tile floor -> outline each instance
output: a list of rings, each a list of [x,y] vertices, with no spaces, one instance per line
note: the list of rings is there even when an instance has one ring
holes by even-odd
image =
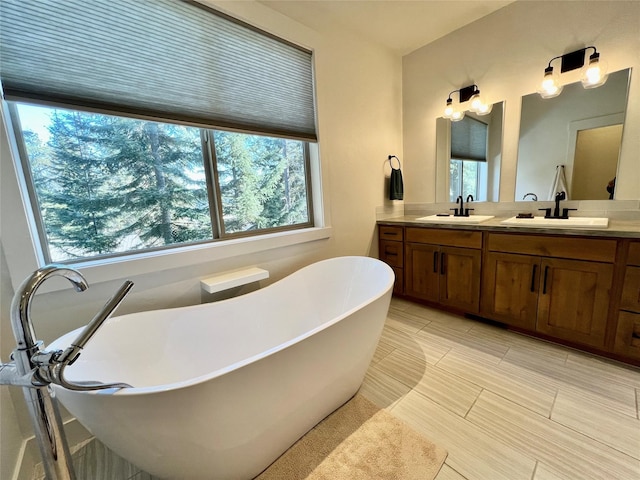
[[[403,420],[447,451],[449,455],[436,480],[614,480],[640,480],[640,369],[635,368],[507,331],[497,327],[394,298],[381,340],[360,393]],[[156,480],[118,457],[96,441],[91,441],[74,455],[79,480]]]
[[[600,479],[640,480],[640,369],[635,368],[504,330],[495,326],[449,314],[394,298],[380,343],[362,389],[362,393],[447,450],[450,454],[436,480],[573,480]]]

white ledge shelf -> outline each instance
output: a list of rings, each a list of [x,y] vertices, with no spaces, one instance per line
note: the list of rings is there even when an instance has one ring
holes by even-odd
[[[269,271],[255,267],[239,270],[226,272],[200,280],[201,286],[207,293],[215,293],[261,280],[269,278]]]

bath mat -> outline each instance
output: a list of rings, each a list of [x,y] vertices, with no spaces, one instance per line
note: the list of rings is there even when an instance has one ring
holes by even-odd
[[[254,480],[433,480],[438,473],[447,455],[446,451],[430,442],[401,421],[358,394],[311,430]]]

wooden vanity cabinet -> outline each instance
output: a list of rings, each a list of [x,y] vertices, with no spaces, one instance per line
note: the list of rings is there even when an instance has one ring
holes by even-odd
[[[552,337],[603,349],[605,345],[609,306],[617,244],[616,240],[489,233],[484,263],[482,313],[489,318],[522,328],[539,332]]]
[[[407,227],[405,233],[405,295],[415,297],[470,313],[477,313],[479,309],[481,269],[482,232],[440,229],[416,228]]]
[[[379,225],[379,258],[386,263],[393,269],[395,276],[395,281],[393,290],[394,294],[403,294],[404,290],[404,262],[403,227],[399,226],[387,226]]]
[[[640,242],[636,241],[630,243],[629,247],[624,275],[618,320],[614,344],[614,352],[619,354],[637,359],[640,359]]]

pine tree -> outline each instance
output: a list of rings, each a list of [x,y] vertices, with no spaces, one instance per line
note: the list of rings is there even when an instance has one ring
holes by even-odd
[[[32,160],[33,177],[39,196],[49,242],[54,250],[64,252],[61,259],[105,254],[121,251],[211,238],[211,224],[199,129],[81,112],[55,111],[50,126],[49,161],[38,160],[36,169]],[[25,137],[29,153],[38,151],[36,137]]]

